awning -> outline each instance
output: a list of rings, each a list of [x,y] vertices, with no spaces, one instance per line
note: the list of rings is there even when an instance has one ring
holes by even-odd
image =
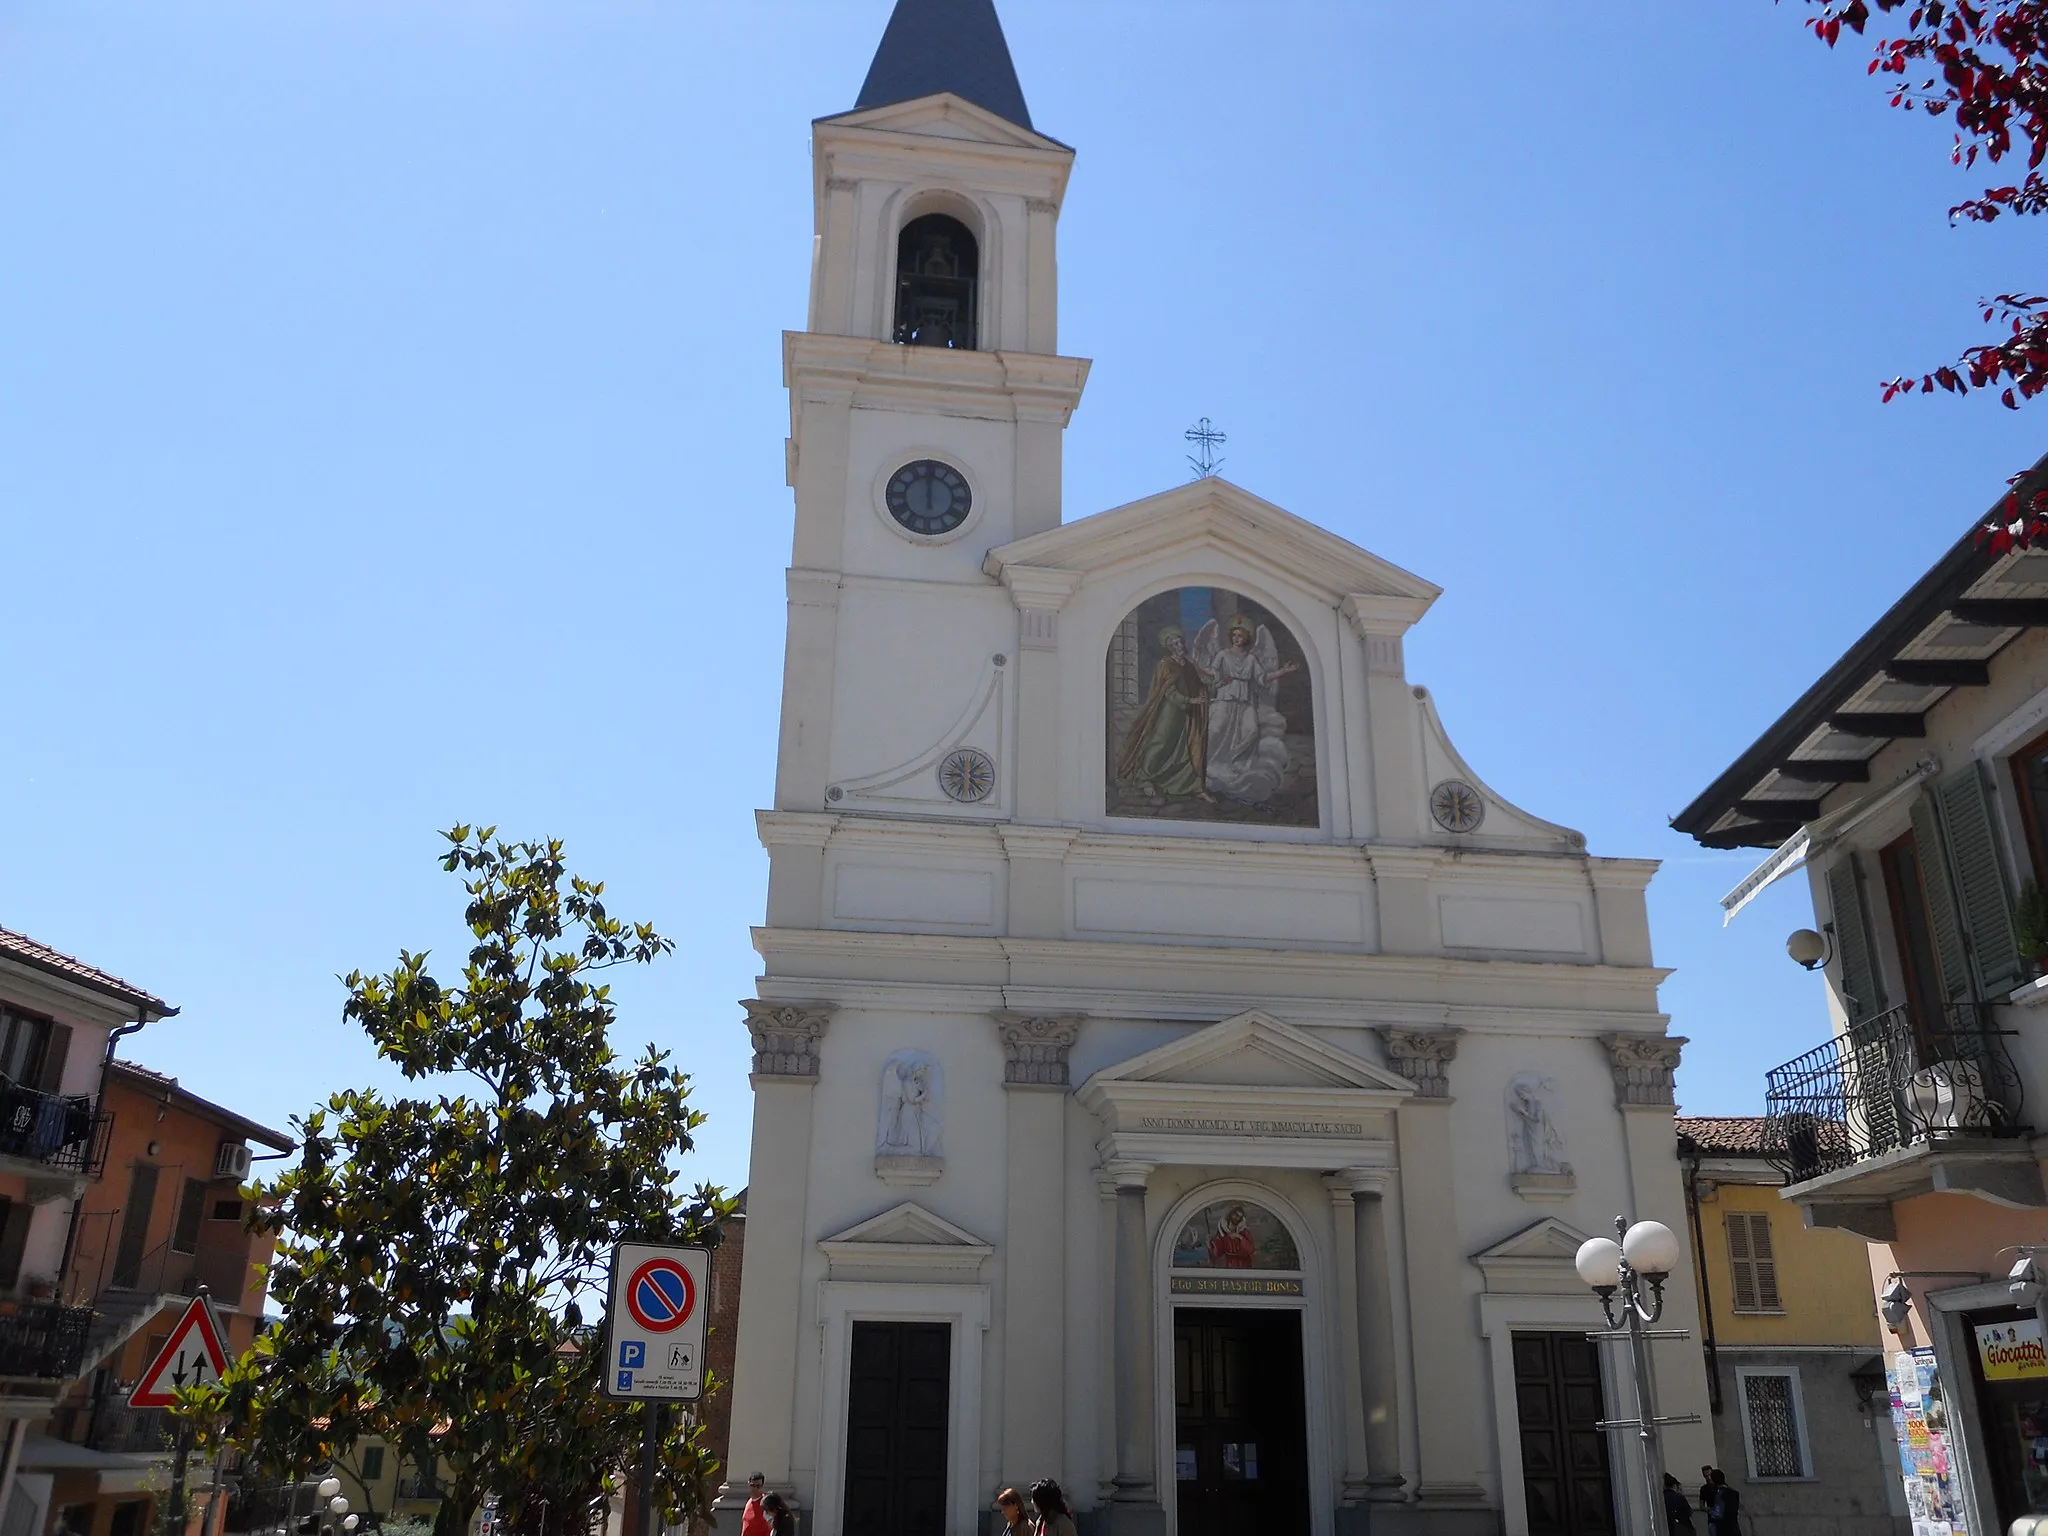
[[[1814,820],[1768,855],[1747,877],[1721,899],[1725,927],[1739,911],[1771,884],[1803,867],[1814,856],[1891,806],[1922,780],[1940,772],[1940,759],[1931,755],[1918,760],[1904,776],[1887,787]]]

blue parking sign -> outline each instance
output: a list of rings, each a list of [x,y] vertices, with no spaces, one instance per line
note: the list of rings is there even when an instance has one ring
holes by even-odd
[[[632,1368],[643,1368],[645,1364],[645,1341],[621,1341],[619,1349],[620,1356],[618,1364],[622,1370]]]
[[[617,1390],[622,1393],[630,1391],[633,1385],[633,1372],[626,1370],[620,1370],[617,1374]]]

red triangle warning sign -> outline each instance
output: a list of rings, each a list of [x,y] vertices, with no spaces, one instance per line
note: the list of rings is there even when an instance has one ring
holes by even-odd
[[[190,1300],[163,1346],[145,1370],[128,1399],[133,1408],[158,1408],[170,1406],[178,1389],[220,1379],[228,1365],[221,1326],[206,1298],[201,1295]]]

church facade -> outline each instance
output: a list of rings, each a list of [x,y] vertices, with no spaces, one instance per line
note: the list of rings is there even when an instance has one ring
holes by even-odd
[[[1217,477],[1071,520],[1062,512],[1061,439],[1090,367],[1057,349],[1057,229],[1074,152],[1033,127],[989,0],[900,0],[855,109],[814,125],[815,247],[807,330],[784,336],[795,524],[778,779],[758,826],[772,863],[758,996],[746,1002],[756,1103],[726,1504],[757,1469],[802,1508],[812,1536],[962,1536],[986,1528],[996,1490],[1056,1477],[1089,1530],[1196,1536],[1229,1530],[1555,1533],[1640,1528],[1632,1437],[1592,1426],[1633,1412],[1626,1360],[1584,1337],[1602,1321],[1570,1259],[1619,1213],[1684,1227],[1671,1098],[1680,1045],[1659,1010],[1644,899],[1651,862],[1589,855],[1581,836],[1506,803],[1460,758],[1402,649],[1440,589]],[[1706,1384],[1696,1344],[1655,1346],[1664,1411],[1704,1410]],[[1670,1429],[1665,1454],[1686,1475],[1713,1455],[1706,1430]],[[1695,1327],[1690,1276],[1671,1280],[1665,1326]]]

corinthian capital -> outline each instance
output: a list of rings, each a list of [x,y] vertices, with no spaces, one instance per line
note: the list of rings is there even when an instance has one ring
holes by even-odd
[[[1440,1099],[1448,1098],[1447,1065],[1455,1058],[1460,1031],[1452,1029],[1410,1030],[1386,1027],[1379,1030],[1390,1067],[1416,1085],[1418,1097]]]
[[[814,1080],[818,1074],[818,1045],[833,1010],[830,1004],[781,1004],[751,999],[742,1000],[754,1046],[753,1074],[763,1076]]]
[[[1005,1086],[1064,1087],[1070,1084],[1069,1053],[1083,1021],[1081,1014],[1043,1015],[998,1010],[992,1014],[1005,1048]]]
[[[1682,1037],[1610,1033],[1600,1037],[1609,1055],[1618,1106],[1674,1106],[1675,1075],[1686,1040]]]

